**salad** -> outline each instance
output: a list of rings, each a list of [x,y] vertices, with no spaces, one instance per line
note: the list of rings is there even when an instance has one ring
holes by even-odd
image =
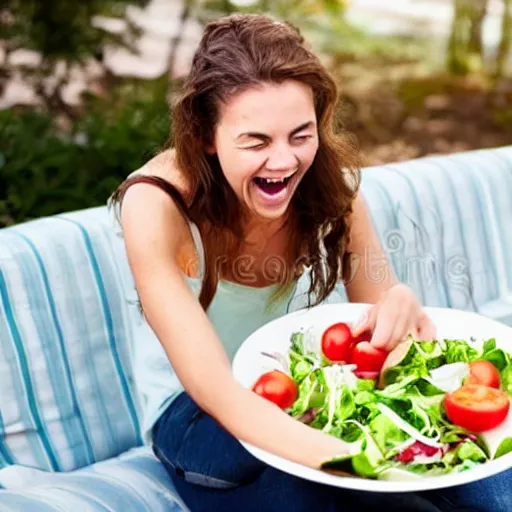
[[[495,339],[488,339],[482,345],[473,340],[445,339],[429,342],[416,340],[410,337],[388,353],[374,348],[370,343],[371,332],[354,338],[348,324],[341,322],[330,326],[318,336],[311,329],[293,332],[287,354],[264,354],[277,360],[281,368],[263,373],[252,387],[253,391],[274,402],[295,419],[350,443],[350,453],[342,458],[325,462],[323,470],[347,473],[359,477],[402,480],[469,470],[512,451],[512,412],[509,407],[512,391],[512,355],[497,347]]]

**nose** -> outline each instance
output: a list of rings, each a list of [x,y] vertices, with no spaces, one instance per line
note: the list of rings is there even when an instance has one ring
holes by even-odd
[[[267,169],[274,171],[284,171],[296,168],[299,162],[291,147],[286,144],[278,144],[272,148],[268,157],[266,164]]]

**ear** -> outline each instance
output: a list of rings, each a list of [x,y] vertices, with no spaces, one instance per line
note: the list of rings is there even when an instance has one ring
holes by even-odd
[[[207,144],[206,146],[205,144],[205,149],[206,153],[210,155],[214,155],[216,153],[216,149],[214,145],[212,144]]]
[[[206,153],[210,155],[213,155],[217,152],[214,137],[210,136],[206,141],[205,139],[204,148]]]

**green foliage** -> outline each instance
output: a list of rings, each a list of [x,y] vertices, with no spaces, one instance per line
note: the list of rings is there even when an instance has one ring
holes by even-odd
[[[510,0],[502,0],[503,8],[501,26],[501,34],[497,49],[489,57],[485,52],[483,36],[483,29],[486,17],[490,9],[489,0],[453,0],[453,6],[454,12],[446,56],[446,63],[448,71],[456,75],[466,75],[476,73],[482,73],[501,77],[506,74],[506,65],[510,51],[512,27],[512,14]]]
[[[506,69],[506,63],[509,56],[512,45],[512,2],[509,0],[503,0],[503,12],[501,28],[501,39],[497,50],[495,75],[497,78],[504,76]]]
[[[105,98],[90,97],[86,101],[85,115],[77,120],[70,131],[58,129],[48,114],[40,111],[17,111],[13,109],[0,112],[0,226],[62,212],[104,204],[114,189],[129,173],[138,168],[165,145],[170,128],[166,98],[167,84],[166,78],[152,82],[141,83],[131,82],[115,89]]]
[[[485,17],[485,5],[488,0],[454,0],[454,13],[447,51],[447,68],[451,73],[463,75],[473,72],[479,71],[483,68],[482,27],[483,18]]]
[[[8,49],[21,48],[35,50],[41,53],[44,61],[54,61],[58,59],[63,59],[68,62],[80,62],[86,57],[100,53],[105,42],[123,44],[127,42],[118,36],[93,25],[91,21],[96,16],[109,16],[119,18],[124,18],[126,7],[131,4],[143,6],[147,4],[149,0],[118,0],[114,1],[96,0],[47,0],[43,2],[39,0],[10,0],[6,10],[10,22],[1,24],[0,38],[7,41]]]
[[[288,0],[258,1],[242,6],[236,6],[236,3],[223,0],[207,0],[197,14],[202,23],[232,12],[259,12],[267,14],[276,19],[285,20],[300,28],[307,40],[318,51],[333,58],[335,62],[343,62],[360,60],[415,61],[424,59],[428,50],[428,42],[415,35],[380,36],[369,33],[364,27],[357,27],[346,19],[345,14],[349,0]]]
[[[382,36],[369,33],[366,29],[353,25],[341,17],[334,17],[323,13],[309,19],[304,25],[304,32],[315,44],[316,48],[325,55],[329,55],[341,66],[347,62],[355,62],[371,64],[400,63],[425,61],[431,56],[431,42],[416,35],[408,35]]]
[[[3,80],[16,70],[34,89],[44,107],[34,109],[20,108],[0,112],[0,226],[51,214],[103,204],[120,181],[161,149],[170,134],[168,110],[166,98],[177,83],[164,76],[155,81],[117,80],[105,70],[100,88],[108,91],[103,97],[85,96],[81,105],[67,105],[62,98],[62,89],[69,79],[72,66],[82,64],[93,58],[100,60],[105,43],[131,47],[138,33],[136,27],[125,17],[128,5],[145,6],[148,0],[9,0],[0,7],[0,39],[7,54],[18,48],[34,49],[42,55],[41,65],[36,69],[11,69],[7,63],[1,73]],[[326,56],[331,70],[343,86],[348,103],[353,107],[349,114],[363,145],[377,133],[389,133],[389,138],[402,137],[402,132],[394,133],[402,125],[392,120],[405,118],[402,114],[390,115],[395,104],[386,100],[395,92],[405,111],[422,111],[427,95],[444,95],[452,106],[459,90],[466,91],[467,87],[452,75],[430,76],[423,81],[412,79],[411,69],[419,62],[426,63],[431,43],[416,36],[376,36],[350,23],[345,16],[348,0],[258,0],[244,7],[231,0],[185,0],[189,9],[181,24],[191,15],[202,23],[231,12],[264,12],[277,19],[287,20],[299,27],[314,50]],[[503,0],[506,10],[503,20],[503,35],[496,66],[496,75],[503,74],[510,47],[511,0]],[[512,119],[505,96],[491,108],[492,123],[506,131]],[[92,22],[96,16],[113,17],[127,22],[127,30],[120,34],[109,33]],[[370,94],[361,86],[361,80],[374,81],[382,94]],[[473,32],[473,54],[479,46],[479,30]],[[395,91],[390,90],[390,84],[396,83],[395,68],[402,78]],[[46,88],[48,75],[57,78],[55,85]],[[462,39],[467,42],[469,35],[466,23]],[[472,24],[478,28],[481,17]],[[389,140],[380,135],[374,140]],[[431,138],[420,135],[422,142]],[[453,0],[460,4],[467,0]]]
[[[302,19],[308,15],[326,12],[331,15],[339,16],[343,14],[348,2],[345,0],[259,0],[240,5],[236,1],[224,0],[207,0],[202,3],[202,10],[206,12],[210,11],[218,16],[228,14],[235,12],[259,12],[268,14],[278,18],[300,23]]]
[[[41,64],[35,69],[8,64],[4,66],[3,73],[5,77],[19,73],[27,83],[31,85],[35,93],[48,109],[56,110],[72,119],[76,117],[76,109],[66,104],[62,98],[62,89],[69,80],[72,66],[83,66],[92,59],[101,61],[105,44],[127,48],[135,52],[134,43],[141,32],[126,15],[126,10],[129,5],[145,6],[149,0],[44,0],[9,0],[7,5],[0,12],[0,36],[7,54],[21,48],[38,52],[41,57]],[[99,16],[106,16],[124,21],[126,28],[122,34],[111,33],[93,22]],[[47,77],[58,77],[54,85],[48,88]]]

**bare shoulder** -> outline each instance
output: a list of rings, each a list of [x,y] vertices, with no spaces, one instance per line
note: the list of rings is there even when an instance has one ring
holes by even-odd
[[[127,189],[122,200],[121,219],[124,236],[128,244],[130,239],[138,246],[144,246],[176,248],[182,245],[188,233],[187,223],[178,207],[170,196],[163,190],[149,183],[141,182],[132,185]],[[167,150],[154,157],[143,166],[132,173],[129,177],[134,177],[139,175],[160,177],[175,186],[182,194],[186,192],[184,180],[174,163],[174,154],[171,150]]]
[[[174,149],[170,148],[161,152],[152,158],[141,167],[132,173],[130,177],[138,175],[153,176],[159,177],[167,181],[179,190],[183,197],[187,197],[189,191],[189,187],[183,174],[178,168],[176,164]]]

